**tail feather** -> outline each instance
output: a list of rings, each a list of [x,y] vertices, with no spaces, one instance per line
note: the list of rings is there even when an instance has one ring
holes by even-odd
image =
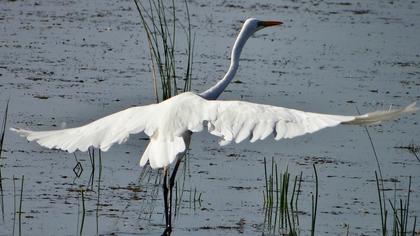
[[[143,154],[140,160],[140,166],[144,166],[149,160],[150,165],[153,169],[157,168],[161,168],[168,165],[174,161],[177,157],[179,153],[183,153],[186,149],[186,146],[183,137],[175,137],[171,140],[151,139],[151,140]]]
[[[396,118],[401,115],[405,113],[409,113],[414,112],[419,109],[416,106],[416,102],[415,102],[403,108],[399,109],[391,109],[387,111],[377,111],[365,114],[360,116],[356,116],[353,120],[347,122],[343,122],[343,124],[356,125],[362,125],[377,124],[382,122],[383,121],[390,120]]]

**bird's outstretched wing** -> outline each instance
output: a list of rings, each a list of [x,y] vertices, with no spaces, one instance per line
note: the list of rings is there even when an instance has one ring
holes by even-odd
[[[157,110],[153,108],[157,105],[150,105],[146,106],[142,106],[134,107],[112,114],[80,127],[49,131],[32,131],[28,130],[11,128],[12,131],[15,131],[30,141],[35,141],[42,146],[52,149],[59,149],[71,152],[78,150],[85,151],[92,146],[100,149],[106,151],[115,143],[122,143],[126,141],[130,134],[138,133],[143,131],[150,136],[151,136],[156,129],[156,123],[152,122],[152,117],[156,115]]]
[[[35,141],[44,147],[60,149],[70,152],[78,150],[85,151],[91,146],[107,151],[115,143],[121,143],[126,141],[130,134],[138,133],[143,131],[152,138],[141,159],[140,165],[145,165],[148,160],[153,168],[160,168],[168,165],[174,161],[179,154],[185,151],[191,132],[201,132],[206,121],[210,133],[217,136],[221,137],[220,145],[225,145],[233,141],[238,143],[249,137],[252,141],[261,140],[274,133],[275,139],[291,138],[341,124],[373,124],[394,118],[404,113],[416,111],[415,103],[401,109],[384,111],[379,111],[358,116],[345,116],[314,113],[279,107],[239,101],[208,101],[193,93],[184,93],[158,104],[135,107],[118,112],[100,119],[81,127],[51,131],[33,131],[11,128],[30,141]]]
[[[284,138],[292,138],[306,134],[315,132],[324,128],[331,127],[341,124],[348,124],[361,125],[374,124],[397,117],[404,113],[416,111],[415,102],[401,109],[382,111],[378,111],[357,116],[351,116],[333,115],[307,112],[275,106],[257,104],[239,101],[208,101],[217,107],[217,114],[213,120],[209,120],[208,129],[211,134],[222,137],[219,145],[224,145],[234,141],[238,143],[248,138],[253,142],[264,139],[268,136],[273,133],[276,140]]]

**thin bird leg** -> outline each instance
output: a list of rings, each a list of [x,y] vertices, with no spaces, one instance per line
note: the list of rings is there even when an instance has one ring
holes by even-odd
[[[182,159],[182,155],[180,158],[178,158],[173,170],[171,176],[169,180],[169,205],[168,209],[169,211],[168,215],[169,217],[169,227],[171,230],[171,226],[172,208],[172,192],[176,175],[177,171]]]
[[[167,220],[169,219],[168,214],[168,192],[167,183],[168,167],[164,167],[163,173],[164,175],[162,187],[163,191],[164,211],[165,209],[165,219],[166,223],[165,226],[167,229],[169,221]],[[164,236],[165,234],[165,233],[163,234]],[[166,232],[166,230],[164,231]]]
[[[174,183],[177,171],[178,171],[178,168],[182,160],[182,157],[178,158],[173,170],[171,175],[169,185],[170,183],[170,185],[171,190],[174,185]]]

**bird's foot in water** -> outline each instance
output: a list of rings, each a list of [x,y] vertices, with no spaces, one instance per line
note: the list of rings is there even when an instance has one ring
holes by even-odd
[[[172,227],[171,226],[167,226],[165,230],[162,235],[163,236],[170,236],[172,231]]]

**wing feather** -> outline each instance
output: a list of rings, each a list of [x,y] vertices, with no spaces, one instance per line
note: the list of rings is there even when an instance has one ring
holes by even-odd
[[[268,136],[273,133],[275,140],[294,138],[308,133],[312,133],[328,127],[332,127],[341,124],[375,124],[379,122],[397,117],[404,113],[413,112],[417,109],[414,103],[400,109],[384,111],[378,111],[358,116],[352,116],[334,115],[308,112],[280,107],[252,103],[240,101],[207,101],[212,105],[208,107],[217,112],[213,120],[208,120],[208,131],[212,134],[221,137],[220,145],[226,145],[234,140],[237,143],[249,138],[251,142],[264,139]]]
[[[52,148],[64,150],[71,153],[77,150],[85,151],[92,146],[100,149],[106,152],[113,144],[117,143],[121,144],[127,140],[130,134],[138,133],[143,131],[150,136],[151,136],[156,128],[156,123],[151,121],[150,117],[152,117],[156,111],[156,105],[148,105],[129,108],[102,118],[81,127],[49,131],[33,131],[11,128],[29,141],[35,141],[42,146],[52,149]]]
[[[32,131],[21,129],[11,129],[31,141],[35,141],[44,147],[60,149],[72,152],[77,150],[85,151],[91,146],[107,151],[113,144],[126,142],[130,134],[138,133],[144,131],[151,139],[140,161],[140,165],[145,165],[148,160],[153,168],[158,168],[166,166],[173,162],[179,154],[185,151],[188,145],[191,132],[200,132],[206,122],[209,133],[221,137],[219,145],[226,145],[233,141],[238,143],[248,138],[253,142],[264,139],[273,133],[276,140],[296,137],[341,124],[374,124],[397,117],[404,113],[413,112],[417,109],[414,103],[401,109],[375,112],[357,116],[351,116],[333,115],[307,112],[286,108],[239,101],[208,101],[193,93],[188,92],[179,95],[158,104],[129,108],[97,120],[84,126],[54,131]]]

